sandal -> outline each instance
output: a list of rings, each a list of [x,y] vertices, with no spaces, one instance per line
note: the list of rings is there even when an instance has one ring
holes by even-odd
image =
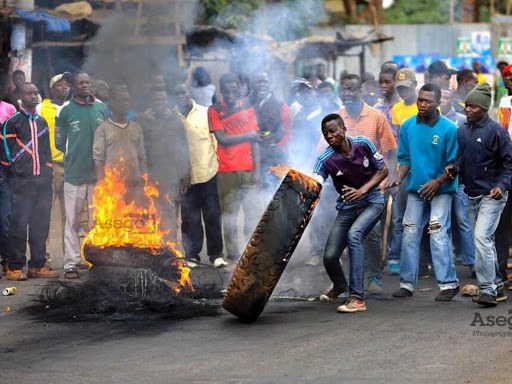
[[[76,268],[71,268],[67,270],[66,269],[64,276],[67,279],[79,279],[80,277]]]

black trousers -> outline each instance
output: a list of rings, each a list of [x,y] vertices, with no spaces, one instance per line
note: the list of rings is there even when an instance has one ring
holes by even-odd
[[[503,279],[506,280],[507,274],[507,264],[509,256],[510,234],[510,229],[512,210],[512,191],[509,191],[509,196],[505,207],[501,215],[499,223],[497,229],[495,233],[495,241],[497,253],[498,263],[499,269]]]
[[[205,183],[196,184],[192,185],[187,193],[183,198],[181,207],[182,225],[182,237],[187,259],[198,258],[203,246],[204,234],[202,220],[204,220],[204,229],[206,233],[207,247],[207,251],[210,261],[222,256],[223,245],[220,202],[217,187],[217,176]]]
[[[10,270],[22,269],[26,263],[27,233],[28,227],[28,242],[30,246],[30,260],[28,264],[30,268],[41,268],[45,265],[46,242],[49,232],[52,198],[52,180],[51,179],[29,180],[11,179],[9,182],[11,209],[11,221],[9,231],[7,261],[8,266]]]
[[[0,263],[3,267],[7,262],[8,244],[8,239],[10,219],[11,212],[10,203],[10,199],[9,188],[7,180],[0,181],[0,256],[1,260]]]

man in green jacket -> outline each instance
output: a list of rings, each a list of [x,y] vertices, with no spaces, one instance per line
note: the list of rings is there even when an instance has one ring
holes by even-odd
[[[78,231],[82,209],[86,199],[91,206],[94,186],[96,180],[93,163],[92,152],[95,129],[107,119],[106,106],[93,97],[90,79],[87,73],[83,71],[76,71],[73,75],[74,94],[70,101],[66,102],[57,113],[55,126],[56,148],[65,152],[64,163],[64,188],[66,219],[64,234],[64,261],[65,277],[71,279],[80,278],[76,266],[81,262],[80,253],[80,244]],[[89,221],[92,225],[92,212],[89,212]]]

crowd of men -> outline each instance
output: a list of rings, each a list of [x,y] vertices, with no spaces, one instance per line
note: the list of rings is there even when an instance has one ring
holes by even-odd
[[[124,83],[93,82],[85,71],[59,74],[50,80],[51,95],[42,101],[36,85],[25,82],[25,75],[17,70],[12,76],[14,87],[0,106],[3,144],[0,148],[0,247],[3,269],[9,280],[59,276],[51,265],[49,234],[51,212],[59,199],[64,275],[68,279],[80,279],[80,228],[93,226],[92,197],[96,182],[105,178],[105,166],[122,166],[126,174],[127,202],[138,198],[146,172],[173,201],[161,208],[170,240],[175,242],[180,231],[187,262],[191,269],[199,265],[205,234],[209,261],[218,269],[240,260],[239,229],[239,212],[243,212],[244,237],[248,239],[263,209],[263,192],[274,192],[279,181],[271,167],[288,164],[310,174],[325,186],[308,231],[311,255],[306,264],[314,267],[322,262],[333,285],[320,296],[320,301],[331,301],[348,292],[348,300],[337,309],[341,312],[366,311],[365,292],[381,293],[384,266],[389,265],[389,274],[401,276],[399,289],[392,295],[398,298],[412,297],[419,280],[434,272],[440,291],[435,300],[449,301],[460,292],[455,264],[467,265],[476,278],[480,290],[474,301],[488,307],[507,299],[506,291],[511,207],[507,193],[512,187],[512,147],[509,135],[512,111],[512,65],[499,64],[507,94],[498,102],[499,124],[488,117],[492,99],[491,87],[468,68],[457,72],[441,59],[429,66],[425,84],[419,90],[415,72],[389,61],[383,64],[377,79],[344,72],[338,82],[327,76],[325,63],[292,82],[286,102],[277,97],[267,72],[256,73],[248,80],[230,72],[219,78],[220,99],[207,71],[201,67],[194,70],[192,85],[171,83],[159,72],[152,75],[149,89],[136,99]],[[348,283],[339,259],[346,248],[350,262]],[[27,238],[30,246],[30,261],[25,275]],[[457,76],[457,90],[450,90],[452,76]]]

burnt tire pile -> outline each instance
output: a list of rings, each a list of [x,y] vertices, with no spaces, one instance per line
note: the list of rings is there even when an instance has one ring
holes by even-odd
[[[239,262],[229,283],[222,307],[245,322],[252,322],[257,319],[265,307],[296,247],[311,217],[320,195],[321,186],[312,179],[294,170],[290,170],[286,176],[260,220]]]

